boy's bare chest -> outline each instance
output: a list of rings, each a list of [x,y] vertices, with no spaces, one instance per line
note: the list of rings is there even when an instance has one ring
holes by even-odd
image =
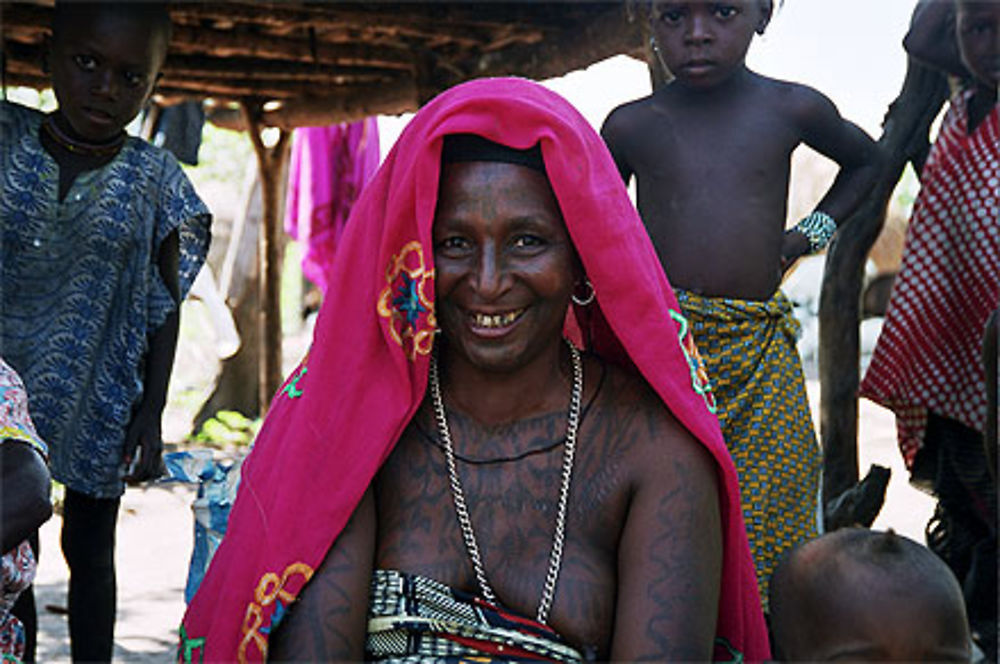
[[[634,144],[640,177],[643,173],[672,174],[676,177],[710,172],[717,178],[739,179],[756,170],[787,169],[791,153],[799,142],[798,136],[782,120],[759,115],[723,115],[713,119],[700,118],[696,113],[672,113],[662,119],[658,131],[652,131]]]

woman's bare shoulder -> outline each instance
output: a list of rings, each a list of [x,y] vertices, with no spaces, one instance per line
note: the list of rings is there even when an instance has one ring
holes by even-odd
[[[648,462],[662,460],[665,456],[688,465],[692,463],[702,468],[712,463],[709,452],[677,418],[660,397],[640,375],[610,364],[604,364],[605,374],[600,393],[594,405],[600,409],[602,421],[618,425],[608,430],[617,445],[628,446],[635,470],[645,470]]]

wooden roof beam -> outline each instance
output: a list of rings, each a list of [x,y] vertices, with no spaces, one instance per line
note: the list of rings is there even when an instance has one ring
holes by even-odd
[[[278,29],[334,29],[367,30],[420,37],[447,35],[456,40],[482,41],[483,36],[474,33],[493,30],[508,24],[524,23],[517,19],[537,13],[537,8],[553,3],[525,2],[485,3],[454,2],[318,2],[295,5],[278,2],[274,3],[215,2],[205,3],[176,3],[170,9],[177,25],[183,22],[201,24],[205,20],[217,22],[223,25],[248,24]],[[568,7],[572,3],[557,3]]]
[[[624,5],[616,5],[609,8],[600,16],[584,24],[570,26],[559,34],[529,48],[520,45],[484,54],[479,58],[470,76],[518,75],[538,80],[559,76],[620,53],[632,53],[641,51],[641,36],[639,26],[630,21]]]
[[[416,85],[412,79],[397,81],[390,85],[341,87],[324,96],[302,97],[285,100],[275,108],[262,111],[258,119],[263,125],[290,129],[301,126],[324,126],[341,122],[355,121],[371,115],[394,115],[414,111],[419,107]],[[224,128],[242,131],[247,128],[239,109],[218,105],[207,110],[208,120]]]
[[[403,70],[411,68],[411,55],[407,48],[385,44],[332,43],[318,40],[311,44],[308,38],[298,39],[239,31],[199,28],[188,26],[175,26],[170,48],[173,53],[189,53],[193,50],[203,52],[208,44],[217,57],[244,57],[263,58],[344,65],[375,66]]]
[[[211,56],[169,56],[163,69],[167,77],[185,76],[223,77],[228,78],[265,78],[273,80],[302,80],[317,79],[332,80],[338,78],[378,78],[395,75],[402,73],[393,67],[389,69],[370,66],[338,65],[268,60],[251,58],[222,58]]]

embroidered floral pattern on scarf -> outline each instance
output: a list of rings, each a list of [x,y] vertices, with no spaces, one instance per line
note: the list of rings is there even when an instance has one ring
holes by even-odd
[[[389,334],[396,343],[403,347],[408,357],[414,360],[417,354],[426,355],[430,353],[436,324],[433,307],[433,270],[427,270],[423,250],[418,240],[406,244],[398,254],[394,255],[386,271],[386,286],[380,293],[377,308],[380,317],[386,319]]]

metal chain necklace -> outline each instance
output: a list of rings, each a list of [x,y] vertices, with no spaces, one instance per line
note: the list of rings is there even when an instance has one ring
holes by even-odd
[[[580,352],[566,339],[570,352],[573,375],[556,522],[548,569],[537,612],[538,623],[547,624],[548,616],[554,599],[564,546],[566,518],[583,390],[583,371]],[[451,491],[462,536],[471,561],[478,584],[485,599],[494,604],[500,604],[487,579],[456,464],[453,442],[451,437],[441,391],[437,359],[437,347],[431,357],[429,380],[434,411],[438,429],[443,442],[448,470]]]

